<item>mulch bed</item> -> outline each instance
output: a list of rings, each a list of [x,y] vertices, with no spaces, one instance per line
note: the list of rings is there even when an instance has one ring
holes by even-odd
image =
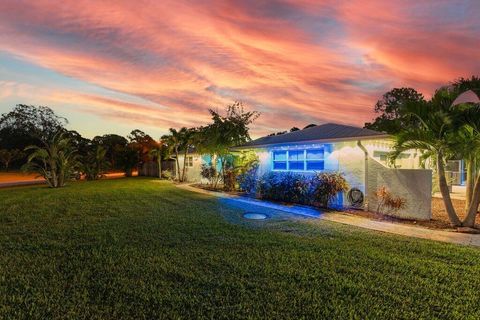
[[[347,210],[348,213],[364,217],[375,220],[397,222],[395,223],[400,223],[416,225],[432,229],[448,229],[452,230],[448,216],[442,199],[438,198],[432,198],[432,219],[428,221],[420,221],[408,219],[404,219],[381,214],[359,210]],[[461,220],[465,217],[465,200],[452,199],[453,204]],[[480,219],[477,214],[476,228],[480,228]]]

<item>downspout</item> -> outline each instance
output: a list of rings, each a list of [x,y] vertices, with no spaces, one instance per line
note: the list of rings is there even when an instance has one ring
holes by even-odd
[[[357,145],[364,153],[364,181],[365,195],[364,206],[364,210],[367,211],[369,210],[369,203],[368,198],[369,200],[368,191],[368,159],[369,157],[367,149],[364,147],[360,140],[357,141]]]

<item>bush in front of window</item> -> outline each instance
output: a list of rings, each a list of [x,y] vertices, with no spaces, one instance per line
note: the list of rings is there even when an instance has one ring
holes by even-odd
[[[261,176],[256,183],[256,196],[261,199],[293,203],[312,205],[327,208],[331,205],[338,193],[347,191],[349,187],[345,179],[341,173],[330,173],[326,172],[318,173],[312,176],[298,173],[284,172],[270,172]]]
[[[288,172],[269,172],[260,177],[257,183],[257,197],[270,200],[287,202],[305,204],[309,204],[311,199],[312,181],[310,177],[301,174]]]
[[[327,172],[322,172],[316,174],[313,179],[315,187],[314,196],[315,201],[317,205],[321,207],[328,208],[339,193],[348,191],[349,186],[346,180],[342,174],[335,172],[331,173]]]

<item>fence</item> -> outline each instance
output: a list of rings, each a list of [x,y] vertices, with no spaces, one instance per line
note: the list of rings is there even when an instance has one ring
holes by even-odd
[[[158,167],[158,163],[155,161],[151,161],[143,163],[139,169],[139,171],[138,175],[141,176],[157,177],[159,176]],[[172,176],[175,176],[176,168],[175,161],[173,160],[164,160],[166,161],[162,161],[162,171],[170,171],[172,172]]]

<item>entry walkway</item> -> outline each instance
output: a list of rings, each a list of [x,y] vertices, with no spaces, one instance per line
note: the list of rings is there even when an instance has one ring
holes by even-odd
[[[320,219],[354,226],[377,231],[406,236],[443,242],[480,247],[480,234],[472,234],[458,233],[454,231],[436,230],[426,228],[398,223],[373,220],[366,218],[339,212],[332,212],[324,213],[313,208],[295,205],[289,206],[279,204],[266,201],[262,201],[218,192],[210,191],[194,187],[188,184],[178,184],[177,187],[186,190],[222,198],[228,198],[233,200],[270,208],[298,215],[307,216],[311,218]]]

